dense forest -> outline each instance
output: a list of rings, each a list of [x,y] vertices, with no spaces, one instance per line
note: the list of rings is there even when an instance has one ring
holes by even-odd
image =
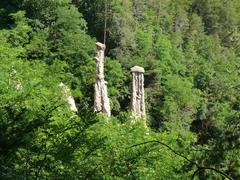
[[[0,179],[146,179],[200,179],[240,179],[240,30],[240,0],[234,0],[37,0],[0,0]],[[105,78],[108,83],[108,93],[111,105],[112,117],[108,118],[102,114],[93,112],[94,89],[96,67],[94,57],[96,53],[96,41],[103,42],[106,37]],[[136,65],[145,68],[145,88],[146,118],[132,122],[130,107],[131,91],[131,75],[130,68]],[[77,112],[71,111],[59,85],[61,81],[68,86],[76,103]]]

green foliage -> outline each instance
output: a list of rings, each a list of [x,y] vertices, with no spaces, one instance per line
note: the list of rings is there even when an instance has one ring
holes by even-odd
[[[126,89],[124,86],[125,75],[122,69],[122,67],[120,63],[116,60],[113,60],[109,58],[107,58],[105,59],[106,69],[106,80],[108,83],[108,93],[110,97],[111,102],[111,106],[113,113],[118,113],[121,111],[121,107],[120,103],[123,98],[124,97],[127,90]]]
[[[162,111],[165,121],[167,121],[167,125],[172,130],[177,131],[181,134],[182,129],[189,129],[191,125],[191,123],[194,119],[193,116],[196,112],[198,105],[199,105],[200,95],[199,91],[198,91],[192,87],[192,83],[187,80],[183,80],[176,76],[167,76],[167,80],[165,84],[164,91],[164,96],[165,100],[162,106]]]
[[[0,5],[0,174],[0,179],[189,179],[198,168],[197,164],[202,167],[212,167],[228,174],[235,179],[240,179],[239,141],[240,137],[239,121],[240,101],[239,89],[240,85],[239,71],[240,37],[239,30],[240,4],[238,0],[150,0],[91,0],[19,0],[13,1],[1,0]],[[96,50],[95,45],[96,38],[102,43],[106,20],[106,39],[105,78],[108,83],[108,93],[110,98],[113,117],[108,119],[103,116],[92,113],[93,105],[93,89],[95,81],[95,63],[93,58]],[[145,82],[147,118],[133,123],[130,110],[131,78],[130,68],[136,64],[145,68]],[[70,88],[78,109],[77,113],[72,113],[59,85],[61,81]],[[220,174],[209,170],[203,170],[195,176],[199,179],[221,179]]]
[[[150,33],[148,32],[138,31],[136,36],[136,40],[137,44],[138,55],[141,56],[145,57],[148,56],[149,53],[151,53],[153,43],[153,39]]]

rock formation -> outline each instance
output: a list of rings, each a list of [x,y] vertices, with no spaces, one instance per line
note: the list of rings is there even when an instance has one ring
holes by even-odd
[[[132,114],[134,118],[144,118],[145,116],[145,105],[144,88],[144,68],[137,66],[135,66],[131,68],[132,76],[132,91],[131,106]]]
[[[97,56],[95,57],[96,63],[96,80],[94,92],[94,112],[101,112],[105,114],[109,117],[111,116],[110,102],[109,101],[107,90],[107,83],[104,79],[104,57],[105,45],[101,43],[97,42],[99,43],[96,43],[97,49]]]
[[[70,108],[73,112],[77,112],[77,109],[74,98],[71,96],[70,90],[65,84],[61,82],[59,86],[62,88],[63,94],[63,95],[65,99],[68,103],[70,107]]]

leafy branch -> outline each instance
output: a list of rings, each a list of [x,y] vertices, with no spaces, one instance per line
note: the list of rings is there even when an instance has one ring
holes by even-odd
[[[150,140],[152,141],[148,141],[133,145],[128,148],[132,148],[148,144],[156,143],[161,145],[165,147],[173,153],[178,156],[182,158],[190,163],[195,165],[197,166],[197,170],[194,173],[192,177],[192,180],[194,179],[197,174],[201,171],[208,170],[214,171],[219,174],[220,174],[224,177],[230,180],[232,180],[234,179],[227,174],[223,172],[222,171],[212,167],[205,167],[200,165],[194,161],[188,158],[181,153],[173,149],[173,148],[166,144],[160,141],[156,140]]]

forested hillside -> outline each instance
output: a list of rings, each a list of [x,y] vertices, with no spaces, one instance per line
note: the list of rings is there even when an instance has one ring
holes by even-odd
[[[0,0],[0,179],[146,179],[160,179],[164,180],[193,179],[240,179],[240,0],[235,0]],[[105,78],[108,83],[108,92],[113,117],[108,118],[101,114],[93,112],[94,89],[96,67],[94,57],[96,53],[96,41],[104,43],[104,30],[106,35]],[[145,85],[146,119],[139,119],[133,124],[130,109],[131,87],[131,75],[130,68],[136,65],[143,67],[145,71]],[[78,112],[72,112],[60,86],[61,81],[69,88],[75,100]]]

